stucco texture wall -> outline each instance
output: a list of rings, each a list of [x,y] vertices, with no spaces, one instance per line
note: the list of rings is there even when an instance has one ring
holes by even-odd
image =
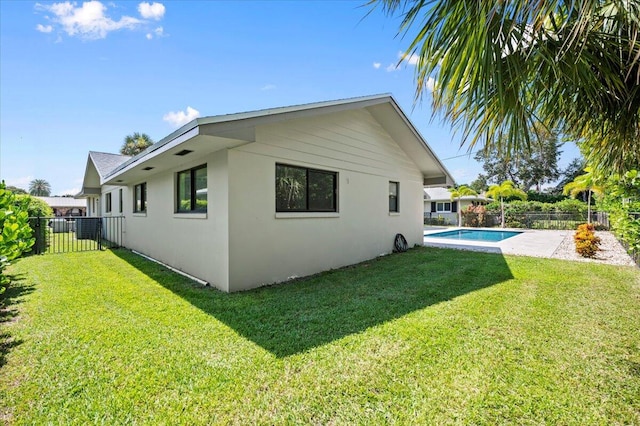
[[[256,142],[229,150],[229,290],[236,291],[281,281],[355,263],[392,252],[395,233],[403,233],[410,245],[423,243],[423,192],[422,175],[414,164],[365,109],[290,121],[284,124],[271,124],[256,128]],[[334,171],[338,173],[338,212],[334,214],[314,213],[275,213],[275,167],[277,163]],[[400,210],[397,214],[389,212],[389,181],[400,182]]]

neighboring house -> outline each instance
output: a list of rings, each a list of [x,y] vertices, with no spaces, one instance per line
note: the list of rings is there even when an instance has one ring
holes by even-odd
[[[87,214],[85,201],[69,197],[54,197],[34,196],[43,201],[51,207],[55,216],[86,216]]]
[[[431,187],[429,188],[424,188],[424,211],[425,223],[437,223],[441,222],[448,225],[457,225],[458,221],[457,213],[459,208],[463,211],[471,205],[486,205],[493,201],[493,200],[482,195],[472,196],[462,196],[459,201],[460,206],[458,206],[458,200],[452,200],[448,188],[442,187]]]
[[[226,292],[248,289],[363,261],[392,251],[395,234],[402,233],[411,246],[423,243],[422,193],[424,185],[449,185],[453,183],[451,176],[390,95],[373,96],[195,119],[131,159],[93,152],[89,155],[81,197],[87,197],[90,206],[100,196],[91,215],[125,216],[123,245],[203,280]],[[108,171],[104,164],[112,162],[113,168]]]

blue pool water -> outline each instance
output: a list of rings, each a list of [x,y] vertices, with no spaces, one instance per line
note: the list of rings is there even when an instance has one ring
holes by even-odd
[[[448,231],[425,235],[425,237],[432,238],[437,238],[461,240],[483,241],[494,242],[500,241],[512,237],[521,233],[516,231],[486,230],[472,230],[462,229],[458,230]]]

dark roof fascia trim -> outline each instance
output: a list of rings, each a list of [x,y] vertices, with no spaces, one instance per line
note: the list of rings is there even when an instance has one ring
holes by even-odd
[[[198,127],[197,119],[188,123],[151,146],[128,160],[106,174],[102,180],[106,181],[128,167],[130,165],[144,160],[147,156],[160,149],[173,140],[178,138]]]
[[[110,185],[121,186],[118,183],[113,181],[118,175],[125,172],[138,165],[144,164],[148,160],[152,159],[166,151],[199,134],[199,126],[195,125],[186,132],[172,139],[164,141],[152,150],[147,152],[146,150],[114,169],[101,180],[101,184],[107,184],[108,181]],[[155,143],[152,147],[156,145]]]

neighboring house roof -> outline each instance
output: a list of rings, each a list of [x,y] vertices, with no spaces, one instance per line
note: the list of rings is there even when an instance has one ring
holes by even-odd
[[[34,197],[43,201],[53,208],[82,208],[86,207],[86,201],[68,197],[51,197],[38,196]]]
[[[83,190],[77,197],[93,194],[95,189],[104,184],[123,185],[143,180],[153,173],[171,168],[184,161],[183,156],[194,152],[198,155],[206,155],[222,149],[228,149],[255,142],[255,126],[299,118],[358,109],[366,109],[394,139],[419,168],[424,176],[424,185],[453,185],[453,178],[397,104],[390,94],[362,97],[232,114],[198,118],[183,126],[134,157],[126,158],[122,156],[118,159],[102,168],[96,164],[95,169],[99,169],[99,186],[87,181],[90,165],[88,164]],[[103,153],[94,153],[89,157],[89,162],[108,160]]]
[[[424,188],[424,199],[432,201],[451,201],[451,194],[447,188],[437,187],[430,188]],[[460,197],[461,200],[484,201],[490,202],[494,200],[483,195],[471,195],[469,196],[464,196]]]

